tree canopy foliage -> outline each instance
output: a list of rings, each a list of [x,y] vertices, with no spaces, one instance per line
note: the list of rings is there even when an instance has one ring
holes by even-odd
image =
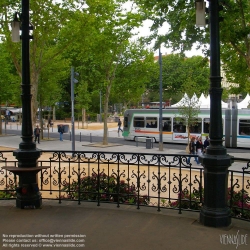
[[[175,0],[158,1],[140,0],[130,1],[131,5],[125,5],[125,0],[97,0],[85,1],[81,0],[47,1],[39,0],[30,2],[30,20],[33,26],[33,38],[30,42],[30,62],[32,93],[33,122],[35,122],[38,100],[45,106],[52,106],[59,102],[70,103],[70,69],[72,65],[80,74],[79,81],[75,88],[77,108],[89,110],[92,108],[99,109],[99,93],[102,93],[102,108],[106,121],[110,102],[123,102],[125,107],[142,100],[142,96],[149,96],[152,101],[159,101],[159,65],[154,60],[153,54],[146,46],[144,39],[135,39],[136,29],[141,27],[143,20],[149,19],[153,21],[150,38],[157,38],[155,49],[163,43],[175,52],[180,51],[180,54],[167,55],[163,56],[163,95],[164,99],[176,98],[176,102],[185,93],[191,95],[195,92],[198,96],[202,93],[206,94],[209,88],[208,76],[209,78],[208,59],[200,57],[184,58],[183,51],[191,49],[192,45],[198,42],[198,46],[207,45],[209,35],[208,28],[203,29],[195,27],[195,10],[193,1]],[[249,75],[249,10],[248,0],[239,0],[233,1],[227,0],[223,2],[224,10],[221,14],[225,19],[220,25],[221,29],[222,59],[228,78],[236,83],[240,83],[241,89],[246,91],[249,87],[245,77]],[[0,74],[18,87],[16,75],[21,78],[21,62],[20,43],[16,44],[11,42],[9,22],[13,19],[13,13],[20,10],[20,3],[16,1],[9,1],[3,0],[0,4],[0,28],[4,37],[1,46],[4,52],[1,56],[0,60],[5,62]],[[159,35],[158,30],[165,23],[169,23],[169,28],[164,35]],[[8,88],[1,97],[8,94]],[[1,88],[4,83],[0,81]]]
[[[163,100],[172,99],[172,103],[178,102],[182,97],[186,93],[191,96],[195,93],[199,96],[201,93],[208,94],[209,84],[209,67],[208,60],[200,56],[194,56],[190,58],[186,58],[181,54],[170,54],[162,56],[162,78]],[[150,101],[158,101],[159,95],[159,64],[155,63],[151,80],[148,84],[149,95],[150,97]]]
[[[151,28],[152,34],[148,39],[156,38],[156,48],[158,48],[159,44],[163,44],[174,51],[179,51],[183,52],[191,49],[194,44],[198,48],[202,47],[205,54],[209,55],[209,27],[201,28],[195,26],[195,8],[194,1],[178,0],[135,0],[140,10],[144,14],[144,19],[148,19],[153,21]],[[226,0],[217,2],[224,8],[220,12],[220,16],[224,18],[220,25],[221,57],[228,81],[234,83],[239,83],[241,88],[237,91],[248,90],[249,92],[250,84],[250,26],[250,5],[249,0]],[[159,34],[158,30],[167,23],[166,34]],[[210,17],[207,14],[207,19]]]

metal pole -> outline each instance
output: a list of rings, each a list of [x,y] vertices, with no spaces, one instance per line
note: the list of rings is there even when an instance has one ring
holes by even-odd
[[[210,129],[209,133],[210,137],[210,146],[207,147],[206,154],[199,156],[199,160],[204,167],[204,204],[200,213],[200,221],[204,226],[219,227],[228,227],[231,223],[230,210],[227,205],[228,167],[233,163],[233,158],[226,153],[226,149],[223,145],[223,131],[222,122],[221,99],[222,94],[220,68],[220,50],[219,27],[219,4],[218,0],[209,0],[209,14],[210,36],[210,115]]]
[[[162,56],[160,48],[159,49],[159,58],[160,74],[160,82],[159,86],[160,85],[159,89],[160,97],[159,116],[159,151],[163,151],[163,142],[162,125]]]
[[[43,139],[43,121],[42,116],[41,101],[41,95],[39,95],[39,118],[41,133],[40,138]]]
[[[75,136],[74,119],[74,69],[75,68],[71,67],[71,112],[72,116],[71,116],[72,136],[72,151],[75,151]]]

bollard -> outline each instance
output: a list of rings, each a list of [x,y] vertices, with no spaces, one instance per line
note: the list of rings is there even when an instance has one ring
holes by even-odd
[[[71,140],[71,131],[70,133],[70,142]]]
[[[81,141],[81,131],[80,133],[80,143]]]
[[[92,134],[90,132],[90,143],[92,143]]]
[[[136,137],[136,147],[138,147],[138,137]]]

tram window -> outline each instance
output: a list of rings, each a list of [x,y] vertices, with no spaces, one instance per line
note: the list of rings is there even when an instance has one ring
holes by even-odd
[[[189,128],[190,133],[196,133],[200,134],[201,133],[201,129],[202,119],[200,118],[195,118],[197,119],[192,119],[191,124]]]
[[[124,117],[124,119],[123,123],[125,128],[129,127],[128,126],[128,117]]]
[[[183,133],[187,132],[186,131],[185,119],[178,117],[177,118],[173,118],[173,128],[174,132]]]
[[[250,135],[250,120],[243,119],[239,119],[239,134],[242,135]]]
[[[204,118],[203,123],[203,132],[205,133],[209,133],[210,123],[210,118]]]
[[[157,118],[155,117],[146,117],[146,127],[149,128],[157,128]]]
[[[145,127],[145,124],[144,117],[134,117],[134,127]]]
[[[162,130],[165,131],[166,131],[170,132],[171,130],[171,118],[163,118],[162,121],[163,126],[162,124]]]

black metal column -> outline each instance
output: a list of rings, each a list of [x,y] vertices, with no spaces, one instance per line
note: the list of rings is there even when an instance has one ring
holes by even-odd
[[[41,152],[36,149],[36,145],[33,141],[32,115],[31,108],[31,102],[32,94],[31,96],[30,73],[29,46],[30,40],[29,29],[30,31],[29,12],[29,0],[22,0],[22,14],[21,16],[22,30],[22,92],[21,96],[22,102],[22,141],[19,145],[19,149],[13,152],[13,155],[17,157],[18,163],[18,168],[20,168],[19,175],[19,186],[17,192],[16,206],[20,208],[29,207],[41,207],[41,196],[37,184],[37,180],[36,173],[39,171],[33,171],[37,166],[37,160],[40,156]]]
[[[233,158],[227,154],[226,149],[223,145],[223,130],[222,121],[221,98],[222,94],[220,68],[220,50],[219,27],[219,5],[218,0],[209,0],[209,9],[210,41],[210,134],[210,145],[207,149],[207,154],[199,157],[200,161],[204,167],[204,205],[200,213],[200,221],[204,226],[219,227],[228,227],[231,223],[230,211],[227,205],[228,170],[228,167],[233,163]]]

